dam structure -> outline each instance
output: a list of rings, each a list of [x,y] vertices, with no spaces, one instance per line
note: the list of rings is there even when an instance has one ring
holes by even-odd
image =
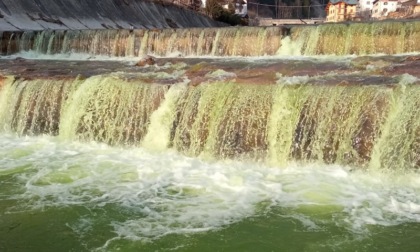
[[[420,209],[420,20],[271,27],[228,27],[203,15],[165,3],[137,0],[70,1],[34,0],[0,0],[0,238],[0,251],[341,251],[411,251],[419,247]]]
[[[0,0],[0,31],[32,31],[55,30],[76,30],[109,29],[151,29],[174,28],[199,27],[211,27],[224,25],[221,23],[215,22],[206,16],[198,14],[197,12],[161,1],[143,0],[84,0],[80,1],[54,0]]]

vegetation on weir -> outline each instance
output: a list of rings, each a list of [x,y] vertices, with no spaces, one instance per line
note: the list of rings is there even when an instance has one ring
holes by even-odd
[[[213,18],[214,20],[227,23],[231,25],[247,25],[247,22],[239,16],[235,14],[235,8],[234,3],[230,2],[229,2],[228,6],[228,10],[222,7],[222,2],[219,0],[207,0],[206,2],[205,13],[209,16]]]

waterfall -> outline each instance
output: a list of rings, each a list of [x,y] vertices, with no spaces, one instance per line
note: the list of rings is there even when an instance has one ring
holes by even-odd
[[[222,56],[226,55],[239,56],[246,56],[271,55],[275,53],[280,44],[281,36],[284,31],[277,28],[237,27],[220,29],[211,28],[205,29],[185,29],[175,30],[171,29],[155,30],[103,30],[61,31],[52,31],[13,33],[7,35],[11,37],[7,43],[3,38],[3,43],[7,44],[18,43],[13,48],[3,52],[3,54],[11,54],[30,50],[40,54],[55,54],[82,53],[92,55],[98,55],[114,57],[139,57],[149,54],[160,56]],[[250,41],[246,45],[242,44],[244,40]]]
[[[16,132],[21,135],[29,135],[46,134],[57,135],[58,133],[61,111],[62,102],[65,98],[69,89],[71,89],[73,80],[38,79],[30,80],[9,77],[3,80],[4,85],[0,94],[0,128],[6,131]]]
[[[67,139],[82,140],[94,140],[114,144],[133,144],[140,140],[145,134],[151,112],[158,107],[167,87],[160,85],[153,86],[127,82],[120,86],[120,80],[112,76],[96,76],[83,80],[78,78],[62,80],[48,79],[23,80],[10,78],[5,81],[7,83],[1,93],[0,116],[0,126],[3,130],[16,132],[21,135],[33,135],[44,134],[59,135]]]
[[[258,27],[226,27],[194,11],[174,6],[167,1],[143,0],[0,0],[0,238],[1,251],[271,251],[415,251],[420,245],[418,238],[420,213],[420,20],[337,23],[333,24]],[[277,1],[278,7],[288,10],[293,7]],[[308,6],[309,0],[295,2]]]
[[[60,124],[60,136],[67,139],[88,140],[93,140],[103,142],[110,144],[135,144],[143,138],[150,120],[150,115],[159,105],[167,88],[166,86],[158,85],[144,85],[134,82],[129,82],[121,83],[121,80],[113,76],[94,76],[83,81],[77,89],[71,94],[66,102],[62,117]]]
[[[114,145],[142,146],[152,150],[174,149],[186,155],[214,159],[243,159],[263,162],[270,165],[284,165],[293,160],[342,164],[373,169],[406,169],[420,166],[420,109],[416,58],[403,60],[402,56],[380,59],[375,57],[359,57],[346,63],[331,62],[314,65],[314,61],[303,60],[269,65],[240,62],[231,63],[219,59],[219,63],[192,61],[179,62],[175,61],[148,68],[122,67],[122,72],[110,73],[100,71],[73,73],[69,76],[13,74],[2,79],[0,107],[0,126],[3,131],[26,135],[50,134],[66,140],[96,141]],[[401,54],[420,52],[420,21],[396,21],[390,22],[339,24],[330,24],[315,26],[206,28],[147,30],[87,30],[8,32],[2,36],[2,54],[9,54],[28,51],[51,55],[79,53],[115,57],[137,57],[149,54],[161,56],[220,56],[329,55]],[[37,71],[29,67],[28,72]]]
[[[323,85],[295,84],[255,85],[218,81],[196,86],[149,84],[115,75],[98,75],[86,78],[69,78],[61,80],[51,78],[23,79],[10,77],[3,79],[0,97],[0,126],[5,131],[16,132],[20,135],[46,134],[57,135],[63,139],[89,141],[93,140],[115,145],[143,146],[152,149],[172,148],[189,156],[201,156],[205,158],[235,158],[258,161],[273,165],[281,165],[291,160],[345,164],[359,167],[403,169],[420,167],[420,87],[416,84],[327,86]]]
[[[301,50],[302,55],[343,55],[390,54],[416,52],[420,51],[420,45],[414,42],[420,40],[420,22],[415,21],[413,22],[389,21],[388,22],[366,23],[336,24],[320,25],[316,27],[306,26],[296,26],[291,29],[291,35],[293,43],[301,44]]]
[[[420,41],[420,21],[389,21],[373,23],[329,24],[314,26],[270,27],[242,27],[216,28],[165,29],[157,30],[80,30],[28,32],[9,32],[4,34],[1,41],[2,54],[12,54],[31,50],[39,54],[57,54],[82,53],[94,56],[97,55],[113,57],[141,57],[147,54],[159,56],[261,56],[292,55],[305,55],[309,56],[322,55],[359,55],[411,53],[420,51],[420,45],[416,41]]]

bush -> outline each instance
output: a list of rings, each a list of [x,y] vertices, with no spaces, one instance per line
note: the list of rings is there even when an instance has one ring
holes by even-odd
[[[229,5],[229,10],[224,9],[220,3],[216,0],[207,0],[206,2],[206,6],[205,10],[206,14],[213,18],[214,20],[230,24],[231,25],[240,25],[244,23],[241,18],[234,13],[234,7],[231,5]]]

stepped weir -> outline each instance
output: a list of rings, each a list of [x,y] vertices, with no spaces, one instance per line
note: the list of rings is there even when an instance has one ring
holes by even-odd
[[[65,57],[76,53],[90,58],[103,57],[135,59],[148,54],[163,56],[178,54],[176,58],[157,59],[157,65],[138,67],[129,61],[122,63],[88,61],[84,63],[60,62],[62,69],[53,66],[58,60],[49,61],[50,65],[32,60],[15,59],[10,67],[4,63],[0,119],[3,129],[23,135],[51,134],[70,140],[97,141],[115,145],[146,146],[162,150],[173,148],[186,155],[219,158],[236,158],[259,161],[272,165],[283,165],[292,160],[317,161],[367,167],[401,169],[420,167],[420,127],[418,58],[407,54],[419,51],[420,22],[385,22],[370,24],[308,26],[286,28],[264,27],[217,28],[154,31],[142,30],[53,31],[9,33],[11,39],[3,39],[3,54],[9,57],[30,53],[39,57]],[[226,58],[226,56],[265,56],[271,57],[256,59]],[[322,55],[327,58],[308,57],[295,60],[284,57]],[[200,58],[182,59],[180,55]],[[201,57],[217,56],[222,58],[208,59]],[[347,55],[338,60],[333,57]],[[378,57],[374,53],[387,54]]]
[[[2,34],[1,52],[4,56],[23,51],[31,51],[42,54],[59,54],[80,53],[113,57],[140,57],[148,54],[163,57],[169,57],[180,56],[185,57],[216,56],[220,57],[233,56],[286,56],[349,55],[395,54],[408,53],[414,53],[420,51],[420,46],[416,41],[420,40],[420,21],[395,21],[391,22],[336,24],[328,24],[313,26],[269,27],[239,27],[138,30],[74,30],[56,31],[46,30],[42,31],[8,32]]]
[[[420,20],[272,27],[227,27],[200,14],[162,2],[139,0],[0,0],[0,238],[0,251],[124,251],[416,251],[419,247],[420,195]]]

